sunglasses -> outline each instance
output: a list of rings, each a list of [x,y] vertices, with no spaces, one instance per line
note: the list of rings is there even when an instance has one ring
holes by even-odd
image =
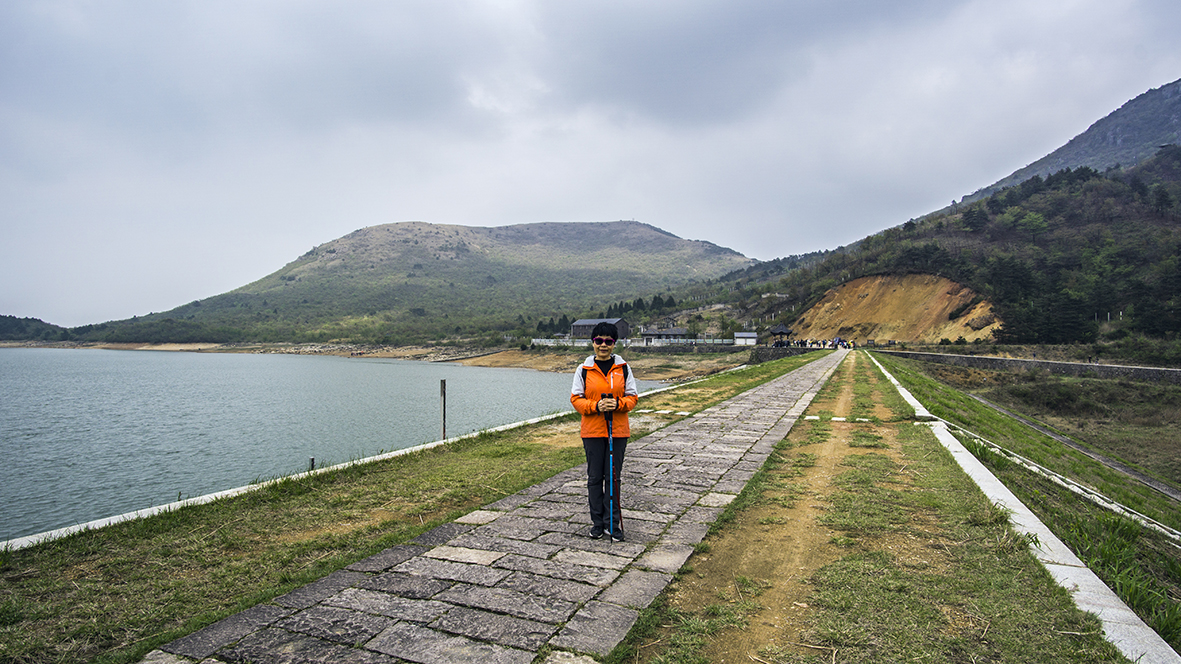
[[[615,344],[616,340],[612,338],[606,337],[594,337],[592,340],[594,344],[599,345],[606,345],[610,346]]]

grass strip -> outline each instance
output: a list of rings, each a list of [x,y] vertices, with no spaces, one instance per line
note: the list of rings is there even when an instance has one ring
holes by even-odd
[[[1181,507],[1165,496],[1123,474],[1106,467],[1082,453],[1034,431],[1023,424],[981,404],[964,393],[937,381],[925,373],[923,363],[886,356],[875,356],[932,414],[965,428],[1007,449],[1055,472],[1092,487],[1109,498],[1175,529],[1181,530]],[[1152,435],[1149,430],[1144,435]]]
[[[0,551],[0,661],[24,664],[87,662],[117,664],[135,662],[152,649],[251,606],[269,600],[391,546],[408,541],[427,530],[584,462],[576,416],[571,416],[507,431],[488,433],[384,461],[354,466],[312,477],[285,480],[247,494],[80,533],[18,551]],[[647,408],[695,412],[775,378],[818,357],[814,354],[755,365],[652,396],[641,403]],[[633,431],[636,438],[675,419],[648,416]]]
[[[1053,532],[1175,650],[1181,650],[1181,556],[1175,546],[1158,533],[1090,503],[1046,479],[1027,470],[968,437],[960,436],[965,445]],[[1048,468],[1075,480],[1090,483],[1108,496],[1177,529],[1179,506],[1131,479],[1098,466],[1097,462],[1001,415],[965,395],[926,376],[918,366],[891,358],[880,358],[890,371],[925,404],[938,403],[938,410],[931,408],[931,412],[966,427],[1023,456],[1038,452]],[[1048,449],[1052,442],[1062,450]],[[1124,502],[1130,496],[1140,500]]]

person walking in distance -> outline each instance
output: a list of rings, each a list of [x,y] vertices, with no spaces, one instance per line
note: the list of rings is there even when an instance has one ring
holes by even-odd
[[[638,398],[636,382],[626,361],[614,353],[619,331],[613,323],[600,322],[592,330],[593,353],[575,370],[570,401],[581,416],[580,432],[587,460],[588,502],[592,525],[589,535],[596,540],[608,534],[613,541],[624,541],[620,504],[620,480],[627,442],[630,433],[627,413],[635,408]]]

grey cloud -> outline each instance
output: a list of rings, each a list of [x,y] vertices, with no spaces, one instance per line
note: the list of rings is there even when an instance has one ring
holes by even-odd
[[[920,19],[928,22],[949,9],[954,3],[816,2],[797,0],[788,2],[666,2],[548,3],[542,9],[542,30],[546,35],[546,61],[541,65],[559,100],[571,105],[616,104],[621,110],[645,115],[654,120],[695,124],[733,121],[766,107],[789,85],[811,71],[814,45],[829,39],[847,39],[859,32]]]

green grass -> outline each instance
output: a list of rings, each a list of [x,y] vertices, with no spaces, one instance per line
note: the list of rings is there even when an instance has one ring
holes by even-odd
[[[1175,529],[1181,530],[1181,508],[1168,498],[1144,485],[1102,465],[1083,454],[1031,429],[1023,424],[979,403],[963,392],[936,381],[925,373],[923,363],[879,355],[878,360],[934,415],[967,429],[1007,449],[1051,470],[1094,488],[1109,498]],[[1141,430],[1142,435],[1151,436],[1153,432]]]
[[[808,643],[835,649],[843,662],[966,661],[1045,662],[1122,661],[1115,648],[1100,638],[1097,619],[1076,611],[1067,593],[1056,585],[1028,550],[1028,541],[1015,535],[1008,524],[1008,514],[990,504],[941,447],[927,428],[904,424],[896,425],[906,467],[878,453],[851,456],[832,499],[833,508],[824,520],[842,533],[842,545],[856,551],[823,569],[811,579],[817,613],[802,638]],[[901,533],[914,543],[909,552],[876,548],[879,536]],[[772,648],[762,653],[769,662],[801,661],[785,651]]]

